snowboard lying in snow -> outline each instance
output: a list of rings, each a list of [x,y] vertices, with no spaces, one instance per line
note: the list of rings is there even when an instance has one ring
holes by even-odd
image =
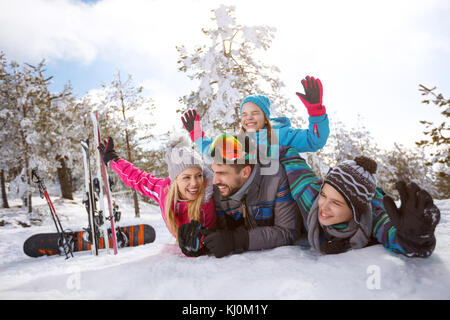
[[[61,236],[57,233],[43,233],[39,234],[36,234],[28,238],[25,242],[23,248],[25,254],[31,257],[35,257],[57,255],[64,255],[64,248],[61,242]],[[153,242],[155,239],[155,231],[152,226],[144,224],[139,225],[119,227],[121,236],[120,247],[130,247],[137,246]],[[66,231],[65,233],[73,252],[84,251],[91,250],[91,244],[89,240],[90,236],[88,231]],[[105,241],[103,237],[99,238],[98,249],[105,249]],[[109,228],[109,245],[112,249],[112,242],[111,231]]]

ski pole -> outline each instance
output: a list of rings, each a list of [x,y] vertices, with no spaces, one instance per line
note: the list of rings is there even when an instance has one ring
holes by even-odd
[[[32,168],[32,177],[33,181],[38,185],[40,193],[41,198],[45,198],[49,207],[50,212],[58,234],[61,238],[65,255],[67,260],[69,258],[68,253],[73,257],[73,253],[68,240],[67,241],[66,235],[63,229],[62,225],[51,200],[48,193],[45,185],[42,179],[37,172],[37,168]],[[66,251],[69,250],[69,252]]]

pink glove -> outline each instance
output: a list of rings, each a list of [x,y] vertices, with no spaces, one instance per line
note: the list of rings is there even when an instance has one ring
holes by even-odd
[[[204,136],[204,132],[202,130],[201,124],[200,117],[195,110],[190,110],[186,112],[185,112],[181,118],[181,119],[186,130],[190,133],[191,141],[194,142],[199,138],[203,136]]]
[[[296,92],[297,95],[301,100],[307,109],[309,116],[323,116],[326,112],[325,106],[322,105],[323,88],[320,80],[313,77],[306,76],[306,78],[301,81],[304,88],[305,94],[300,93]]]

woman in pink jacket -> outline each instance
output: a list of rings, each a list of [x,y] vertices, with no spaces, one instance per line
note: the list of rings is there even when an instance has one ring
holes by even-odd
[[[169,177],[165,178],[156,178],[151,174],[136,168],[129,162],[119,157],[114,150],[113,138],[109,137],[105,145],[101,144],[99,149],[105,164],[110,166],[119,176],[126,185],[131,187],[146,196],[156,200],[160,207],[162,215],[168,229],[177,240],[184,254],[190,256],[198,256],[206,252],[198,237],[201,227],[214,228],[216,224],[216,214],[212,195],[213,191],[213,174],[204,164],[199,154],[187,145],[187,141],[182,138],[172,141],[165,156],[168,167]]]

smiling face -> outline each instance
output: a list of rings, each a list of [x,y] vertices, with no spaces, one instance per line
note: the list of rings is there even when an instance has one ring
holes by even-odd
[[[260,130],[265,127],[265,115],[259,106],[252,102],[247,102],[242,106],[241,117],[241,124],[245,131],[251,132],[255,132]]]
[[[319,197],[318,203],[319,211],[319,221],[322,225],[327,226],[347,222],[351,220],[353,216],[352,210],[350,208],[342,195],[333,187],[327,183],[325,183],[321,190]]]
[[[234,166],[225,164],[220,164],[213,162],[211,168],[214,173],[213,184],[217,186],[219,191],[223,197],[228,197],[232,195],[238,191],[244,184],[248,179],[251,173],[251,167],[247,166],[243,167],[238,173]]]
[[[203,177],[203,173],[201,169],[197,167],[192,167],[184,170],[177,176],[176,180],[180,198],[183,200],[196,200],[201,192],[201,188],[204,182]]]

